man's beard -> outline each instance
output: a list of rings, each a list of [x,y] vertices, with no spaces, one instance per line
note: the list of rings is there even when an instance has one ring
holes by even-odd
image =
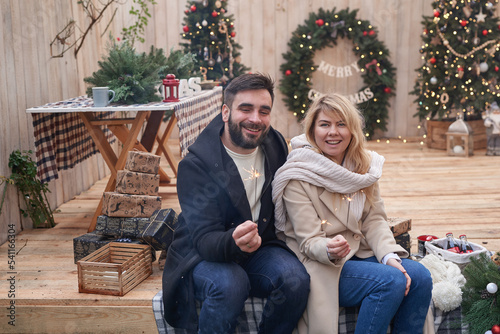
[[[243,122],[238,124],[233,122],[230,113],[228,122],[229,130],[231,140],[235,145],[245,149],[252,149],[257,147],[263,142],[269,131],[269,128],[262,124],[260,125],[256,125],[250,122]],[[248,128],[254,128],[256,127],[262,130],[258,137],[253,135],[244,136],[242,130],[242,125],[244,125]]]

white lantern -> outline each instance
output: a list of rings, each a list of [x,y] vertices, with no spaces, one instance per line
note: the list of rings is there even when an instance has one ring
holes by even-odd
[[[453,156],[463,156],[467,157],[473,155],[473,148],[474,144],[473,137],[473,132],[469,124],[467,124],[463,119],[463,117],[460,113],[457,120],[450,125],[446,134],[447,151],[448,155]]]

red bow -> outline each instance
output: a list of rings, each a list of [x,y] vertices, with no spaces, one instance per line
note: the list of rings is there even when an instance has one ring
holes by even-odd
[[[378,75],[381,75],[382,73],[381,69],[380,68],[377,64],[377,60],[375,59],[374,58],[371,62],[366,64],[365,67],[368,69],[371,65],[375,66],[375,69]]]

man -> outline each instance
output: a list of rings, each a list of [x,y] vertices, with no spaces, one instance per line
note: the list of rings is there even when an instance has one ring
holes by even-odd
[[[291,333],[295,327],[306,306],[309,290],[309,276],[303,266],[282,241],[277,239],[274,226],[274,208],[271,197],[271,184],[276,170],[285,162],[288,150],[282,135],[269,125],[274,96],[272,79],[262,74],[245,74],[234,79],[225,89],[223,110],[203,131],[179,165],[177,189],[182,211],[172,244],[168,251],[163,276],[164,317],[171,326],[206,333],[233,333],[246,299],[250,296],[268,298],[259,327],[259,333]],[[202,302],[199,318],[196,311],[196,300]]]

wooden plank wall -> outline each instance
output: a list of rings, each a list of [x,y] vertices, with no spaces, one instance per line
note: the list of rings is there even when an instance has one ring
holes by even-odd
[[[0,0],[0,175],[9,176],[8,157],[13,150],[34,150],[32,118],[24,111],[28,108],[84,94],[86,89],[83,79],[97,69],[97,62],[104,54],[109,32],[119,37],[122,28],[132,25],[133,19],[128,13],[132,0],[122,1],[108,9],[102,21],[93,28],[76,58],[71,50],[61,58],[50,58],[49,43],[72,17],[77,22],[76,34],[85,29],[89,22],[77,0]],[[234,15],[236,40],[242,47],[242,62],[254,72],[259,71],[270,73],[278,82],[282,75],[279,71],[283,53],[287,51],[287,44],[293,31],[308,18],[309,13],[320,9],[359,9],[358,17],[371,22],[379,31],[378,39],[384,42],[390,51],[393,64],[397,69],[397,95],[391,102],[388,131],[383,135],[389,137],[422,135],[417,128],[418,122],[412,116],[416,110],[413,101],[414,97],[408,94],[413,86],[416,74],[414,70],[422,63],[419,52],[422,15],[432,15],[432,0],[227,0],[228,14]],[[168,52],[173,47],[178,49],[187,0],[158,0],[147,28],[145,43],[136,45],[139,51],[147,51],[152,44]],[[61,171],[59,179],[50,182],[50,201],[53,209],[85,190],[108,173],[104,161],[98,155],[67,171]],[[14,187],[8,186],[4,206],[0,215],[0,244],[6,240],[7,224],[16,224],[17,231],[30,226],[30,222],[20,217],[18,196]],[[300,133],[300,127],[282,101],[282,96],[277,89],[273,125],[288,138]],[[349,58],[349,41],[345,41],[339,48],[325,50],[315,57],[325,57],[331,53]],[[109,28],[105,30],[116,8],[116,13]]]

